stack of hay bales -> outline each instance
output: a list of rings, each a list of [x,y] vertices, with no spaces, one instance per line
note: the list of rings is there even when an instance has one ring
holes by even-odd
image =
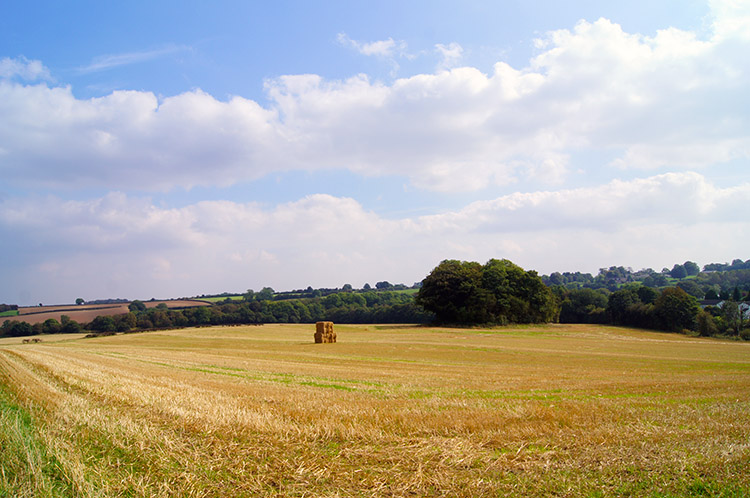
[[[315,343],[336,343],[336,334],[333,328],[333,322],[327,321],[316,322],[316,331],[314,335]]]

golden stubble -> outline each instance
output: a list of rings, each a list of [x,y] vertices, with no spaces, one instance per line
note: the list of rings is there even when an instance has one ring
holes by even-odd
[[[255,495],[368,495],[444,494],[475,496],[498,492],[556,493],[563,489],[615,489],[638,481],[645,472],[659,477],[653,485],[665,490],[695,471],[747,486],[747,478],[732,473],[748,461],[750,354],[747,345],[604,327],[560,326],[473,330],[338,326],[339,343],[312,345],[313,326],[203,328],[6,348],[1,360],[19,398],[46,409],[44,439],[63,463],[81,495],[190,496]]]

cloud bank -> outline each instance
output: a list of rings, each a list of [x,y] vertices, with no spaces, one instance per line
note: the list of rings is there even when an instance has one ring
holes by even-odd
[[[116,91],[102,98],[76,99],[71,88],[14,81],[9,75],[25,73],[30,79],[48,79],[40,62],[3,59],[0,88],[0,172],[7,181],[18,185],[43,184],[56,188],[87,187],[166,190],[199,185],[231,185],[281,171],[343,169],[370,176],[401,175],[418,188],[440,191],[468,191],[525,180],[553,185],[570,177],[571,170],[581,168],[570,160],[579,151],[601,151],[615,159],[594,167],[651,171],[690,170],[750,157],[750,76],[746,59],[750,28],[747,16],[719,11],[710,37],[700,40],[695,33],[669,28],[651,37],[624,32],[620,26],[606,19],[579,22],[572,30],[552,31],[537,41],[538,54],[520,70],[500,61],[489,75],[471,67],[452,67],[461,53],[459,45],[441,46],[447,68],[432,74],[420,74],[385,83],[360,75],[344,80],[328,80],[316,75],[289,75],[266,81],[268,106],[237,96],[224,102],[199,90],[164,98],[142,91]],[[342,36],[364,54],[387,55],[398,47],[392,39],[364,45]],[[151,181],[140,180],[147,173]]]
[[[521,69],[499,61],[487,72],[461,64],[464,54],[460,44],[436,45],[442,61],[435,72],[379,81],[362,74],[334,81],[315,74],[285,75],[265,81],[266,103],[236,96],[223,101],[198,89],[165,98],[146,91],[116,91],[99,98],[79,99],[71,87],[58,85],[40,60],[0,59],[0,272],[7,284],[0,288],[0,301],[22,304],[108,297],[149,298],[232,291],[269,285],[277,289],[371,284],[383,279],[410,284],[421,279],[444,258],[483,261],[500,256],[537,271],[591,271],[617,263],[637,268],[689,260],[706,263],[744,257],[750,182],[726,182],[727,168],[746,168],[750,153],[750,66],[745,62],[750,44],[750,7],[741,2],[713,2],[714,19],[706,35],[670,28],[650,36],[628,33],[610,20],[580,21],[573,28],[549,32],[536,41],[536,55]],[[226,187],[284,172],[349,171],[360,177],[403,177],[409,188],[442,193],[440,199],[481,198],[490,186],[527,185],[520,191],[419,217],[387,217],[368,209],[355,197],[314,194],[274,205],[216,199],[172,207],[149,194],[199,186]],[[365,44],[340,34],[339,42],[367,56],[399,58],[406,45],[390,38]],[[99,60],[102,69],[144,59],[125,56]]]
[[[13,199],[0,202],[0,234],[24,261],[5,261],[0,269],[7,275],[17,273],[21,282],[53,281],[73,300],[82,285],[99,296],[117,291],[130,298],[147,298],[144,288],[158,297],[174,296],[174,288],[186,294],[243,290],[256,281],[280,289],[371,283],[384,278],[409,284],[422,279],[442,258],[484,261],[499,255],[543,272],[566,270],[551,254],[565,253],[572,270],[624,260],[645,266],[651,261],[732,259],[745,250],[737,229],[746,224],[743,213],[750,195],[750,183],[720,189],[696,173],[671,173],[627,182],[616,180],[598,187],[502,196],[492,201],[475,202],[457,211],[414,218],[387,219],[364,209],[356,200],[319,194],[272,207],[225,201],[204,201],[177,209],[159,208],[148,199],[115,192],[89,201],[65,201],[56,197]],[[14,299],[22,301],[24,289],[20,286]],[[643,255],[643,246],[652,249]],[[54,296],[38,296],[48,301]]]

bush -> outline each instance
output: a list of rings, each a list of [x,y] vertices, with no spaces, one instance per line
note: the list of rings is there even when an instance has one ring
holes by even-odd
[[[750,328],[745,328],[740,331],[740,338],[744,340],[750,341]]]

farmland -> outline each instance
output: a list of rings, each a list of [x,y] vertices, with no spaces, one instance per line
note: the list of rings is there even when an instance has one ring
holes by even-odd
[[[313,345],[311,325],[266,325],[262,326],[195,328],[85,339],[80,336],[44,337],[40,344],[21,344],[21,338],[0,339],[0,445],[3,449],[0,496],[503,496],[746,496],[750,488],[750,344],[594,325],[555,325],[474,329],[420,328],[405,326],[336,326],[339,343]]]
[[[98,316],[110,316],[128,313],[128,302],[124,303],[85,305],[74,305],[36,306],[22,307],[18,308],[18,318],[31,324],[42,323],[50,318],[60,321],[63,314],[74,320],[81,323],[89,322]],[[179,300],[157,300],[143,302],[148,309],[163,304],[172,309],[202,306],[206,306],[210,304],[201,300],[183,299]]]

